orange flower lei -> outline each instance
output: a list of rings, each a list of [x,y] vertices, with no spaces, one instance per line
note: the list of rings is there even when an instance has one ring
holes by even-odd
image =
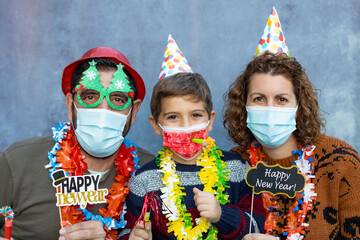
[[[117,229],[125,227],[126,223],[124,219],[125,210],[123,208],[126,197],[130,191],[127,186],[127,182],[134,170],[138,168],[138,163],[139,159],[137,155],[137,149],[129,140],[125,139],[123,143],[120,147],[115,162],[116,169],[117,173],[115,177],[115,181],[111,187],[106,198],[107,207],[98,210],[100,215],[94,215],[85,209],[80,209],[78,205],[66,206],[61,207],[62,222],[62,226],[72,225],[87,220],[98,220],[103,223],[106,234],[106,239],[117,239]],[[49,164],[45,166],[52,172],[58,169],[62,169],[71,176],[78,175],[83,175],[87,168],[87,164],[82,160],[86,157],[80,154],[80,148],[77,143],[72,125],[67,122],[59,122],[57,126],[53,128],[54,135],[53,137],[57,143],[55,145],[48,156],[49,160]]]
[[[305,221],[306,215],[309,210],[313,209],[313,202],[316,198],[316,195],[314,191],[314,185],[310,179],[315,177],[312,175],[313,163],[313,159],[315,146],[309,146],[305,148],[298,147],[302,150],[294,150],[292,154],[298,154],[298,159],[293,162],[306,177],[306,182],[305,189],[301,192],[297,193],[294,202],[290,208],[288,213],[285,217],[287,220],[287,224],[283,229],[279,229],[277,225],[279,214],[276,210],[279,206],[277,202],[277,197],[269,193],[262,193],[263,204],[266,211],[267,211],[264,229],[266,234],[270,235],[274,230],[278,231],[280,230],[287,240],[294,240],[303,239],[304,230],[308,225]],[[250,163],[253,168],[259,160],[264,162],[265,156],[259,143],[253,143],[248,150]]]

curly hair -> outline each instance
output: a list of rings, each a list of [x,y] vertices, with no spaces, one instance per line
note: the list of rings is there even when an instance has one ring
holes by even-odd
[[[225,104],[223,109],[224,119],[223,123],[228,132],[231,139],[238,144],[240,149],[244,151],[251,145],[255,138],[248,128],[246,123],[247,117],[246,104],[249,88],[249,84],[253,75],[257,73],[276,75],[281,75],[287,79],[291,80],[296,98],[298,103],[298,108],[296,116],[296,124],[297,128],[293,133],[298,142],[302,146],[306,146],[313,143],[321,134],[324,129],[325,132],[325,120],[322,116],[318,101],[317,91],[306,75],[305,70],[295,58],[289,57],[285,54],[276,55],[272,53],[266,52],[264,54],[254,57],[252,61],[248,64],[246,68],[229,87],[229,91],[224,96]]]

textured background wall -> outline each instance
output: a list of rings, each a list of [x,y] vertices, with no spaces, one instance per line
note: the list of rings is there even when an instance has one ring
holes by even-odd
[[[306,69],[310,79],[321,92],[320,104],[327,120],[327,134],[343,139],[360,151],[359,82],[360,68],[360,4],[359,0],[339,1],[331,0],[273,1],[253,0],[249,1],[231,0],[224,1],[188,0],[180,1],[140,0],[126,1],[114,0],[90,1],[82,0],[42,1],[30,0],[16,1],[0,0],[0,71],[1,75],[0,86],[1,91],[0,98],[0,150],[14,141],[29,137],[51,134],[51,128],[58,120],[67,120],[65,98],[60,89],[62,70],[69,63],[79,58],[87,50],[96,46],[110,46],[121,50],[128,58],[135,69],[143,76],[147,89],[147,94],[134,126],[130,131],[129,138],[145,148],[155,153],[161,145],[161,139],[154,134],[147,119],[150,114],[149,102],[153,86],[157,80],[169,32],[171,33],[194,70],[202,74],[208,82],[212,91],[216,114],[215,128],[211,134],[222,149],[229,149],[232,145],[222,124],[222,97],[230,84],[243,69],[253,56],[271,9],[276,6],[291,55],[297,58]]]

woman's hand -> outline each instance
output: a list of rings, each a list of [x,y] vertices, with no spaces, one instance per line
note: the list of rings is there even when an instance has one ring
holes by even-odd
[[[269,235],[256,233],[251,233],[253,234],[248,234],[243,237],[242,240],[276,240],[277,238],[277,237]]]

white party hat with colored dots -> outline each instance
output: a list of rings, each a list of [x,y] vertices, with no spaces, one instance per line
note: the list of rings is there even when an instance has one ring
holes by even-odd
[[[192,73],[193,72],[186,59],[179,48],[175,41],[172,37],[170,33],[169,35],[167,45],[165,51],[164,57],[159,76],[159,80],[160,80],[168,76],[181,72],[188,72]]]
[[[282,53],[286,53],[289,57],[290,55],[284,35],[276,9],[273,7],[264,30],[264,32],[259,42],[255,55],[258,55],[266,51],[268,51],[277,54]]]

